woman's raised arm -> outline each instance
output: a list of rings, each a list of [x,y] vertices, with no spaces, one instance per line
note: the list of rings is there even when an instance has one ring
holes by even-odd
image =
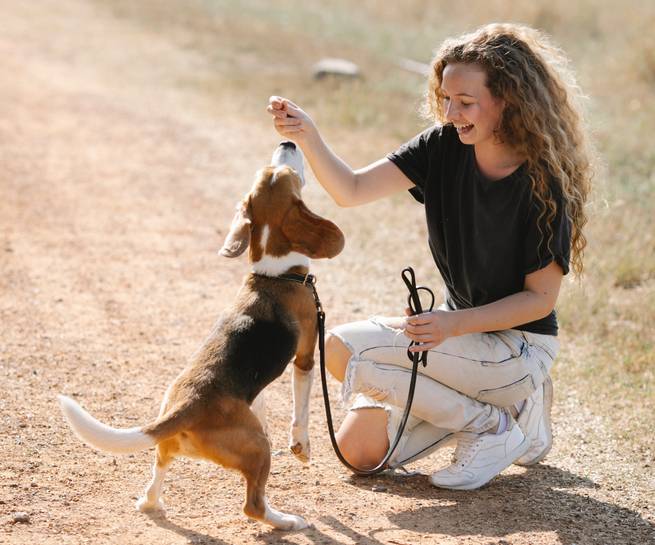
[[[346,207],[356,206],[371,202],[396,192],[412,188],[414,184],[392,162],[385,158],[379,160],[361,169],[353,170],[331,150],[322,138],[312,119],[297,105],[285,98],[274,96],[269,99],[267,111],[273,116],[274,126],[280,135],[297,143],[301,148],[317,179],[339,206]]]

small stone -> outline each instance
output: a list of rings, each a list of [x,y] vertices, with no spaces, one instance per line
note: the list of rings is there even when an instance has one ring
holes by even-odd
[[[330,58],[324,58],[313,66],[312,72],[315,79],[322,79],[328,76],[332,76],[352,79],[359,78],[361,75],[358,66],[350,61],[344,59]]]
[[[380,485],[374,485],[371,489],[372,491],[377,492],[386,492],[387,490],[388,489],[384,486]]]
[[[28,513],[24,512],[17,512],[13,514],[13,522],[16,523],[30,523],[30,517]]]

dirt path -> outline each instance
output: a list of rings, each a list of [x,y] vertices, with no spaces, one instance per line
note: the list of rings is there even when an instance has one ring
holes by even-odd
[[[234,294],[246,269],[244,261],[220,260],[216,255],[236,203],[278,140],[260,113],[227,116],[229,96],[199,97],[177,83],[211,69],[204,58],[86,1],[3,4],[0,10],[0,298],[0,375],[4,387],[0,400],[0,543],[185,543],[230,544],[252,543],[477,544],[564,544],[655,543],[652,467],[634,461],[611,437],[604,422],[578,403],[573,390],[558,389],[555,448],[545,464],[526,470],[512,467],[485,489],[471,493],[448,492],[428,486],[425,477],[360,479],[350,477],[337,463],[326,440],[319,388],[314,389],[311,427],[314,461],[303,468],[285,452],[290,392],[288,375],[271,387],[269,413],[275,451],[268,495],[275,506],[305,515],[316,527],[287,535],[248,521],[240,513],[244,487],[239,476],[197,461],[178,460],[166,486],[167,516],[146,517],[132,508],[149,475],[152,452],[120,458],[97,453],[81,445],[63,424],[54,400],[59,391],[74,396],[103,421],[130,427],[153,417],[165,388]],[[323,298],[333,323],[379,311],[379,303],[394,304],[387,286],[371,286],[365,299],[359,295],[367,282],[352,281],[351,272],[399,269],[402,261],[393,248],[385,265],[366,259],[383,235],[372,234],[345,251],[339,263],[317,264]],[[327,211],[350,234],[357,233],[357,219],[331,207],[319,189],[309,188],[307,199],[318,211]],[[381,203],[367,213],[386,215],[391,225],[400,225],[406,208]],[[416,467],[426,472],[447,457],[445,453]],[[16,512],[28,513],[29,523],[13,523]]]

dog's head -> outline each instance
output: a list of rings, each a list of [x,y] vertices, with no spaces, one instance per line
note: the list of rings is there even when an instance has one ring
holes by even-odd
[[[311,212],[302,201],[301,190],[304,185],[303,170],[303,156],[299,149],[291,142],[282,142],[273,155],[272,164],[258,172],[252,188],[239,204],[226,239],[219,253],[227,257],[238,257],[250,246],[250,260],[254,263],[260,262],[265,256],[269,258],[284,258],[295,252],[309,258],[332,258],[340,253],[344,245],[344,236],[335,224]]]

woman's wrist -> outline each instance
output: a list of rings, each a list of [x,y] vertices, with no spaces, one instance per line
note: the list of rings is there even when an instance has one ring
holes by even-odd
[[[321,135],[316,125],[310,119],[307,128],[303,131],[299,133],[296,139],[297,143],[301,148],[306,156],[311,156],[323,142]]]
[[[471,332],[466,330],[466,325],[467,321],[461,314],[465,311],[457,310],[452,311],[446,311],[445,314],[447,317],[447,332],[449,337],[460,336]]]

